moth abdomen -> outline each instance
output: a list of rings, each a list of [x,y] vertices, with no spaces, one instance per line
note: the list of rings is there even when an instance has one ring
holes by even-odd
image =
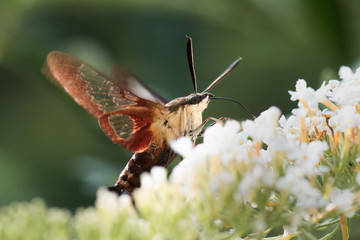
[[[164,142],[163,146],[159,146],[155,147],[151,145],[148,149],[144,151],[139,153],[135,153],[129,161],[124,169],[121,173],[115,185],[109,188],[109,190],[113,191],[119,194],[119,195],[125,193],[131,194],[134,189],[140,187],[140,175],[145,172],[149,172],[154,165],[166,167],[176,156],[176,155]]]

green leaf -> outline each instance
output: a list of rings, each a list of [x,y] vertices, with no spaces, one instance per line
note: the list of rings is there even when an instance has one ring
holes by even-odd
[[[340,227],[340,223],[339,226],[338,224],[336,228],[335,228],[329,233],[325,235],[321,238],[318,240],[327,240],[331,239],[339,228]]]
[[[317,229],[328,227],[332,225],[340,222],[340,219],[335,219],[330,221],[326,221],[323,223],[315,226],[316,230]]]
[[[304,230],[302,232],[304,235],[306,239],[311,240],[319,240],[309,232]]]

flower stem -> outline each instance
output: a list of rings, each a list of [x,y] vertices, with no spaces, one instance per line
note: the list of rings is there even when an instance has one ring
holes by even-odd
[[[347,224],[347,220],[345,215],[341,215],[340,218],[340,223],[342,234],[342,239],[344,240],[348,240],[348,233]]]

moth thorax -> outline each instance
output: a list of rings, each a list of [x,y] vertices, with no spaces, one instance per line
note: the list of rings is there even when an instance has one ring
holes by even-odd
[[[167,108],[167,113],[158,123],[154,125],[159,127],[158,129],[164,132],[165,140],[166,138],[167,143],[178,138],[182,136],[193,136],[195,130],[201,125],[202,121],[202,113],[206,108],[209,102],[209,96],[205,96],[199,101],[194,103],[190,101],[190,97],[195,95],[193,94],[189,96],[177,98],[165,105]]]
[[[202,121],[202,115],[203,111],[207,108],[209,102],[209,98],[207,97],[197,104],[189,104],[184,106],[184,115],[186,123],[184,127],[185,127],[184,135],[186,135],[191,136],[194,131],[195,130],[201,125]]]

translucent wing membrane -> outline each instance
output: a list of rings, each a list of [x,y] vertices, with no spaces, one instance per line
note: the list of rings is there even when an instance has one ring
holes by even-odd
[[[136,102],[128,99],[134,99],[137,97],[133,96],[128,98],[124,98],[124,97],[121,93],[121,89],[106,77],[97,71],[96,71],[89,66],[85,64],[81,64],[78,70],[81,78],[83,80],[87,83],[87,93],[93,97],[93,101],[103,110],[108,113],[122,109],[125,107],[136,104]],[[126,93],[127,96],[131,95],[131,93]]]
[[[155,111],[153,107],[139,106],[122,109],[122,110],[106,115],[99,119],[99,123],[102,128],[109,138],[114,142],[121,145],[125,146],[129,150],[136,152],[140,152],[146,149],[154,139],[154,134],[151,130],[150,127],[155,117],[157,111]],[[148,101],[146,100],[142,99],[142,101]]]
[[[119,67],[117,67],[112,69],[112,74],[111,74],[115,83],[123,88],[131,92],[139,97],[155,102],[160,102],[158,103],[166,104],[168,101],[164,98],[152,90],[145,84],[127,70]]]
[[[134,123],[129,116],[125,115],[120,115],[114,114],[116,115],[110,115],[109,118],[109,122],[113,127],[117,135],[118,136],[123,139],[126,140],[128,140],[131,136],[133,133],[134,127]]]

